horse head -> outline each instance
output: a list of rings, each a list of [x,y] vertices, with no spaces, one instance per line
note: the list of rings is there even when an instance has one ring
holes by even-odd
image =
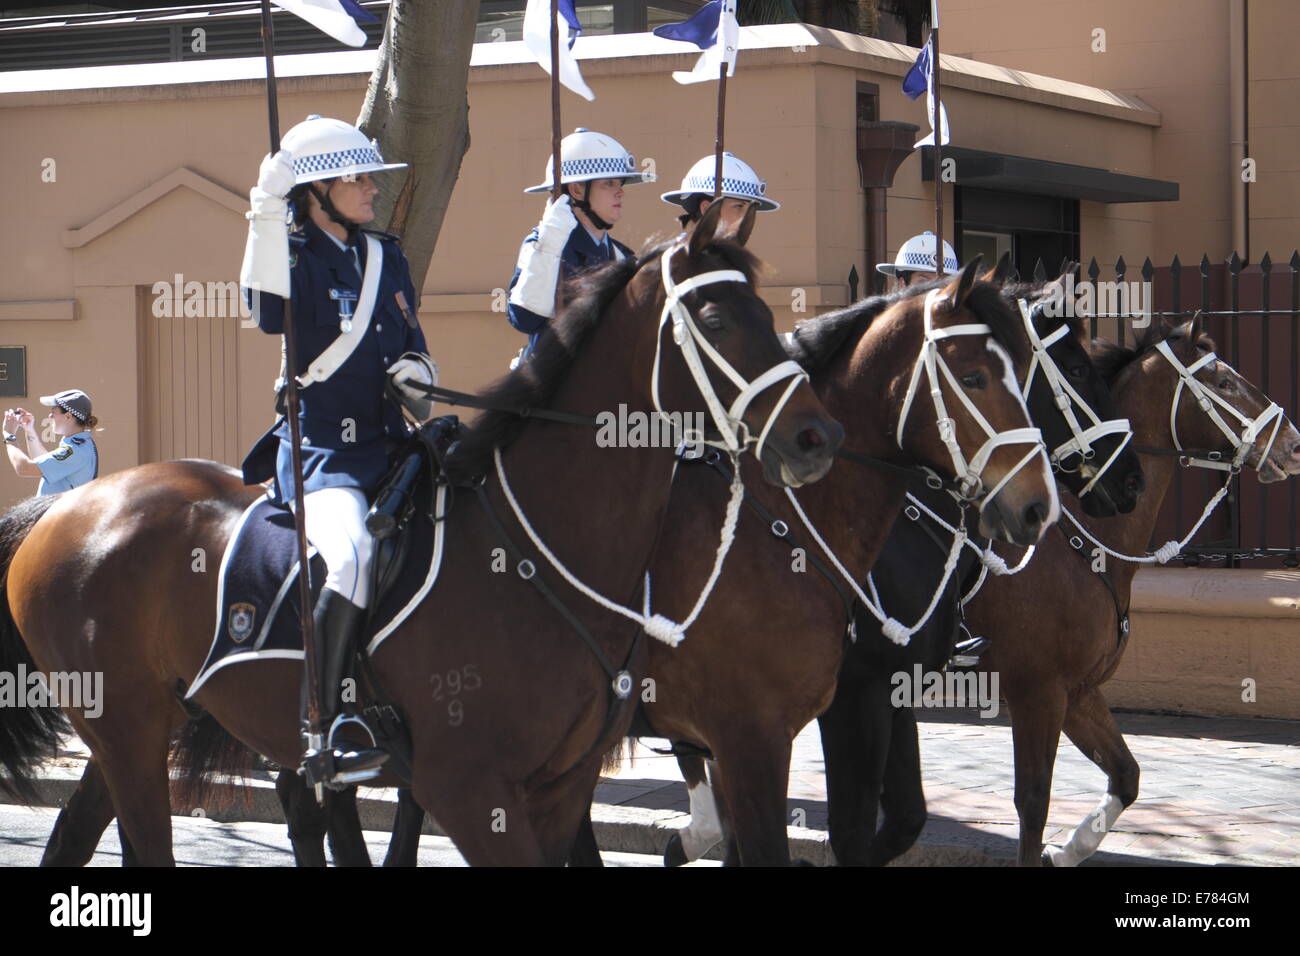
[[[659,316],[654,335],[638,339],[635,367],[651,366],[650,401],[658,414],[707,407],[706,441],[736,451],[751,450],[762,463],[765,478],[771,483],[796,486],[820,479],[830,467],[844,431],[827,413],[809,386],[807,373],[786,355],[775,332],[772,312],[757,293],[759,261],[738,242],[719,234],[721,203],[714,203],[687,239],[658,246],[644,255],[624,293],[635,312]]]

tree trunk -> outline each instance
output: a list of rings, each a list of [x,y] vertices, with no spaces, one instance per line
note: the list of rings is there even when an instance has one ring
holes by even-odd
[[[409,163],[409,168],[376,176],[375,225],[402,238],[402,248],[409,261],[415,290],[421,291],[464,153],[469,145],[467,82],[479,8],[479,0],[393,0],[375,68],[357,125],[369,136],[378,140],[385,161]]]

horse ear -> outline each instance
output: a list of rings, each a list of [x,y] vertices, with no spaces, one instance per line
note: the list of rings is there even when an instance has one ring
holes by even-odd
[[[709,206],[691,233],[688,251],[692,257],[698,256],[707,245],[714,240],[717,231],[723,204],[719,201],[713,201]]]
[[[1001,288],[1010,276],[1011,268],[1010,252],[1005,252],[999,259],[995,267],[984,274],[980,280],[994,284]]]
[[[748,208],[737,229],[733,237],[736,242],[741,245],[746,245],[754,227],[757,210],[757,204],[751,203]]]
[[[1188,334],[1189,343],[1191,350],[1195,350],[1196,344],[1203,335],[1206,334],[1206,324],[1204,315],[1201,310],[1198,310],[1188,324],[1189,325]]]
[[[950,308],[955,310],[963,305],[975,283],[979,268],[982,262],[982,254],[977,254],[974,259],[969,262],[960,275],[949,284],[944,290],[944,296],[948,300]]]

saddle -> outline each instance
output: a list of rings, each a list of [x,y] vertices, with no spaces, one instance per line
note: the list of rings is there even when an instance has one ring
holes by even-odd
[[[449,490],[442,466],[449,448],[459,435],[460,423],[454,415],[425,422],[400,450],[365,520],[377,543],[371,567],[372,585],[368,619],[356,651],[355,674],[360,678],[358,699],[371,702],[364,712],[375,732],[395,743],[394,757],[401,753],[404,734],[399,717],[369,666],[369,656],[420,604],[435,584],[440,568]],[[188,703],[213,673],[226,667],[255,660],[302,659],[297,543],[292,512],[263,497],[249,506],[241,516],[223,554],[218,581],[217,625],[209,654],[184,695],[183,705]],[[309,548],[313,603],[326,576],[323,561]]]

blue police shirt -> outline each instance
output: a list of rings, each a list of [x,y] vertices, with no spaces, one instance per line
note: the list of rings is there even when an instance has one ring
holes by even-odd
[[[98,452],[90,433],[84,432],[62,437],[58,446],[53,450],[32,460],[41,471],[42,477],[38,487],[37,495],[67,491],[87,483],[97,477],[98,465]]]
[[[580,224],[573,231],[562,253],[559,280],[561,287],[569,279],[609,261],[634,255],[631,249],[606,234],[605,241],[597,242],[587,229]],[[519,331],[529,335],[529,340],[525,355],[533,349],[549,319],[513,303],[507,301],[507,316],[512,326]],[[534,227],[521,246],[521,254],[525,245],[538,241],[538,231]],[[517,266],[506,293],[513,289],[519,280],[521,272]],[[561,302],[567,302],[568,296],[561,292]],[[621,253],[621,257],[615,254],[615,248]]]
[[[398,406],[386,397],[387,369],[407,351],[427,354],[427,346],[416,316],[418,303],[408,264],[395,237],[380,233],[371,233],[383,243],[383,263],[370,324],[354,351],[329,379],[299,389],[305,494],[328,487],[356,487],[373,494],[388,470],[389,447],[409,432]],[[341,317],[354,311],[359,299],[367,253],[364,241],[355,247],[346,246],[311,222],[290,237],[292,298],[297,370],[301,373],[341,334]],[[244,460],[244,479],[249,485],[276,478],[272,497],[283,503],[292,498],[291,456],[288,423],[282,416]],[[255,311],[261,330],[276,335],[283,333],[283,299],[262,292]]]

